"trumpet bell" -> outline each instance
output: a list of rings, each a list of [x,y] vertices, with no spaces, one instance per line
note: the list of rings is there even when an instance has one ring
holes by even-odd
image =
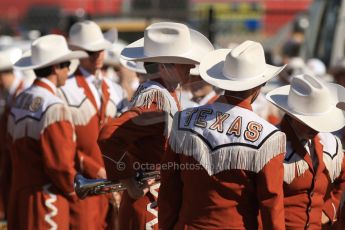
[[[77,195],[80,199],[85,199],[87,196],[92,195],[96,195],[95,189],[96,190],[98,186],[99,187],[103,186],[110,183],[108,180],[102,179],[88,179],[84,177],[80,174],[79,173],[75,176],[74,181],[74,188]]]

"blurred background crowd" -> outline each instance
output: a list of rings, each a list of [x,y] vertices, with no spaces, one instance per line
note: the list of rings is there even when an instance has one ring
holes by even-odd
[[[142,37],[144,29],[153,22],[164,21],[168,20],[182,22],[199,31],[209,38],[216,48],[230,48],[247,39],[259,41],[264,45],[266,55],[266,62],[276,65],[288,64],[288,68],[281,75],[279,81],[267,83],[266,90],[288,83],[290,75],[305,72],[317,75],[328,81],[335,81],[344,85],[342,78],[344,65],[343,59],[345,47],[344,29],[345,25],[341,19],[345,13],[344,0],[247,0],[243,1],[231,0],[115,0],[2,0],[0,4],[0,50],[10,51],[12,61],[18,59],[22,53],[29,49],[32,41],[40,36],[53,33],[67,36],[70,26],[79,21],[90,19],[96,22],[105,34],[106,38],[114,44],[108,52],[104,69],[113,80],[119,83],[127,92],[130,99],[139,82],[135,72],[123,67],[120,63],[119,56],[121,50],[125,45]],[[0,88],[0,111],[2,111],[12,80],[8,77],[2,77]],[[15,71],[16,78],[23,79],[25,84],[30,85],[34,78],[33,73]],[[267,115],[266,106],[258,106],[258,112]]]

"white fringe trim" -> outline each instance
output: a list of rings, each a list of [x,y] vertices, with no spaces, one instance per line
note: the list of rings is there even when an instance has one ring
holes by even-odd
[[[174,113],[178,111],[172,111],[171,104],[168,97],[160,90],[154,89],[150,89],[148,90],[144,90],[139,93],[138,96],[132,99],[130,107],[140,107],[142,106],[149,109],[153,102],[156,102],[157,104],[158,109],[167,113],[167,117],[164,134],[165,137],[168,137],[170,133],[173,121],[173,119],[170,115],[170,114],[174,115]]]
[[[45,200],[45,205],[50,211],[49,213],[44,216],[44,220],[50,225],[50,230],[54,230],[58,229],[58,225],[57,224],[52,218],[56,216],[58,214],[58,210],[56,206],[53,203],[57,201],[57,196],[49,191],[48,189],[51,185],[50,184],[43,186],[43,193],[51,197]]]
[[[154,89],[150,89],[148,90],[144,90],[140,92],[137,96],[138,97],[133,98],[131,102],[131,106],[139,107],[142,106],[146,108],[150,108],[151,104],[156,101],[158,109],[166,112],[169,113],[171,112],[171,107],[170,102],[166,95],[162,92],[160,90]]]
[[[257,173],[274,157],[286,151],[286,139],[285,134],[281,132],[277,132],[267,139],[259,149],[255,149],[243,146],[228,146],[212,151],[209,148],[201,138],[189,131],[182,131],[174,129],[171,134],[169,143],[172,149],[177,153],[183,154],[187,156],[191,156],[203,166],[210,176],[225,170],[235,169],[239,169],[251,171]]]
[[[303,159],[296,153],[294,153],[294,154],[288,162],[284,161],[284,183],[285,181],[288,185],[289,184],[293,181],[296,176],[296,171],[297,173],[297,177],[298,177],[305,173],[305,171],[309,169],[309,166],[307,162]]]
[[[13,115],[9,116],[8,127],[8,132],[11,136],[13,141],[27,136],[39,141],[41,135],[48,126],[54,123],[62,121],[68,121],[73,125],[72,117],[71,113],[67,105],[58,103],[60,104],[55,104],[48,108],[42,118],[38,121],[30,117],[27,117],[16,124]]]
[[[87,99],[79,106],[81,107],[75,107],[69,106],[69,108],[71,112],[74,125],[83,126],[87,125],[90,121],[91,119],[97,112],[93,105],[92,104],[89,99]]]
[[[338,144],[337,155],[332,159],[326,154],[324,153],[323,155],[323,159],[326,167],[329,173],[330,178],[332,183],[333,183],[336,178],[340,175],[342,169],[342,165],[344,156],[344,152],[343,151],[341,142],[338,137],[335,137]]]

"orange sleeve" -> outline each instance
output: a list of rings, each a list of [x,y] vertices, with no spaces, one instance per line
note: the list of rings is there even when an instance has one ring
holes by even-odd
[[[68,121],[60,121],[52,124],[45,128],[41,136],[41,145],[43,152],[43,159],[45,170],[47,174],[51,179],[53,184],[62,192],[71,199],[75,199],[73,183],[76,172],[74,165],[76,146],[74,139],[74,130],[72,124]]]
[[[183,184],[181,178],[180,172],[177,168],[172,166],[180,163],[178,154],[174,153],[169,146],[167,152],[164,156],[162,163],[161,170],[161,184],[159,192],[158,203],[159,210],[158,217],[159,229],[166,230],[172,229],[176,223],[178,219],[180,209],[182,202],[182,196]]]
[[[332,185],[332,189],[329,196],[326,199],[323,208],[323,210],[332,223],[336,221],[337,217],[337,213],[340,203],[343,193],[345,189],[345,156],[343,159],[341,172],[338,178],[336,178]]]
[[[270,160],[264,167],[256,176],[257,192],[257,197],[259,202],[260,208],[261,218],[263,229],[285,229],[284,202],[283,184],[284,168],[283,166],[284,154],[279,154],[279,155]]]
[[[131,164],[131,159],[129,156],[134,152],[138,154],[145,152],[145,149],[131,152],[131,149],[135,149],[134,145],[136,141],[144,137],[152,136],[155,134],[159,133],[163,134],[165,126],[165,119],[166,115],[163,111],[158,111],[156,104],[152,104],[149,108],[138,107],[132,108],[128,111],[124,113],[119,117],[114,119],[102,128],[99,136],[98,143],[102,153],[104,161],[108,179],[113,180],[123,179],[131,177],[135,175],[134,167]],[[133,155],[134,158],[140,159],[140,156]]]
[[[96,162],[93,158],[89,156],[79,149],[78,148],[76,153],[77,155],[77,163],[79,168],[78,171],[80,168],[81,173],[89,178],[98,178],[98,172],[103,166]]]

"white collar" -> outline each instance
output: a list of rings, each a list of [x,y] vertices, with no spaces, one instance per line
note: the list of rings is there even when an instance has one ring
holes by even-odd
[[[82,74],[89,83],[93,83],[96,77],[96,76],[92,74],[82,67],[79,67]],[[100,71],[100,79],[103,79],[102,71]]]
[[[46,78],[40,78],[37,80],[39,80],[45,83],[53,90],[54,94],[58,93],[57,92],[57,88],[54,83],[49,80]]]
[[[15,75],[14,80],[11,86],[10,85],[9,93],[10,95],[14,95],[16,90],[17,90],[18,87],[21,81],[18,77],[16,77]]]
[[[87,81],[92,82],[94,79],[96,77],[85,69],[81,67],[80,66],[80,70],[82,74]]]

